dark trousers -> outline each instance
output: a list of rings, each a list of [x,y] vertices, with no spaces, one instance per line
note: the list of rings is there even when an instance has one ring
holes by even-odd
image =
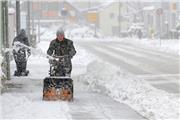
[[[26,71],[27,61],[15,61],[16,63],[17,72],[21,73]]]
[[[66,75],[71,76],[72,66],[65,66],[62,64],[56,64],[56,66],[52,65],[50,68],[50,75],[53,76],[68,76]]]
[[[61,65],[58,65],[56,69],[55,69],[57,77],[58,76],[62,76],[71,75],[71,72],[72,68]]]

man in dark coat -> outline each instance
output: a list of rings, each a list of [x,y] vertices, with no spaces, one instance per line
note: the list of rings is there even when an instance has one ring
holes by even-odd
[[[55,73],[56,71],[55,75],[58,76],[70,76],[71,74],[72,69],[72,65],[71,60],[76,53],[76,51],[73,44],[73,41],[69,40],[70,39],[65,38],[63,29],[61,29],[57,31],[56,36],[57,36],[56,39],[52,40],[49,47],[47,51],[47,54],[54,57],[58,57],[60,61],[59,62],[55,62],[57,63],[55,69]]]
[[[27,57],[29,57],[31,53],[29,47],[28,49],[29,44],[28,37],[27,39],[26,33],[24,29],[21,29],[20,32],[20,34],[15,37],[13,41],[13,54],[16,64],[17,69],[14,74],[16,76],[27,76],[29,72],[29,71],[26,70],[27,62]]]

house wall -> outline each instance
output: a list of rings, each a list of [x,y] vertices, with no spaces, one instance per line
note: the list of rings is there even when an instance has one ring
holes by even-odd
[[[66,22],[75,23],[76,23],[78,18],[77,17],[77,13],[76,9],[72,7],[73,6],[69,4],[71,3],[55,0],[53,1],[35,1],[31,2],[31,17],[35,19],[35,22],[37,22],[37,19],[40,19],[42,24],[43,20],[45,22],[49,22],[47,21],[51,22],[51,23],[56,21],[58,23],[63,23],[65,18]],[[64,8],[67,12],[67,16],[62,16],[62,11]],[[23,10],[25,10],[26,11],[24,7],[25,6],[27,5],[25,3],[23,6]]]
[[[98,21],[99,25],[99,28],[102,30],[103,34],[108,35],[113,35],[112,30],[112,26],[118,26],[117,17],[116,17],[118,14],[118,9],[119,11],[118,6],[118,5],[114,3],[111,3],[113,4],[107,7],[107,8],[100,11],[99,14],[99,23]]]
[[[125,16],[123,16],[127,14],[127,6],[125,4],[121,3],[120,13],[121,15],[119,19],[121,22],[120,21],[121,25],[120,23],[121,27],[121,31],[127,31],[129,27],[129,19]]]
[[[128,29],[128,20],[125,20],[124,16],[123,18],[123,13],[124,15],[126,11],[126,7],[122,5],[124,4],[123,3],[115,2],[112,3],[112,4],[101,10],[100,11],[98,17],[99,18],[98,25],[96,25],[100,28],[104,35],[113,36],[119,36],[120,32],[125,31]]]
[[[160,3],[156,3],[155,9],[153,10],[148,11],[144,11],[144,21],[145,29],[148,30],[147,33],[148,36],[146,37],[150,37],[151,31],[152,28],[153,30],[153,32],[157,35],[162,37],[166,37],[170,32],[170,30],[175,28],[177,21],[176,17],[178,12],[177,11],[173,11],[171,8],[172,3],[170,2],[165,2],[167,3],[163,3],[162,6],[163,10],[162,14],[158,14],[158,10],[161,6],[161,4]]]

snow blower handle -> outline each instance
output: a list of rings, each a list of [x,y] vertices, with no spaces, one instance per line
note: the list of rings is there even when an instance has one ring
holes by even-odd
[[[69,58],[69,55],[66,55],[62,56],[47,56],[47,57],[49,60],[50,65],[52,63],[54,63],[54,61],[59,62],[63,62],[68,59],[66,58]]]
[[[53,60],[55,58],[49,55],[47,55],[46,58],[50,59],[48,60]]]
[[[56,60],[58,57],[59,59],[69,57],[69,55],[60,56],[56,56],[52,55],[54,56],[47,55],[47,58],[51,60]]]
[[[69,59],[69,55],[65,55],[61,56],[53,56],[54,58],[54,60],[61,62],[63,62],[67,60],[68,57]]]

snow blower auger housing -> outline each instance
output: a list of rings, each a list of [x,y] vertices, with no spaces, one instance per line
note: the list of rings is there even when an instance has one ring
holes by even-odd
[[[71,78],[55,77],[46,77],[44,80],[43,96],[43,100],[52,101],[59,100],[72,101],[73,99],[73,82]]]
[[[60,59],[64,57],[58,57],[58,59],[50,59],[49,64],[50,62],[50,70],[49,72],[50,76],[45,78],[43,82],[43,100],[50,101],[62,100],[65,101],[73,101],[73,80],[69,77],[71,76],[66,74],[68,69],[65,67],[64,60],[62,60]]]

